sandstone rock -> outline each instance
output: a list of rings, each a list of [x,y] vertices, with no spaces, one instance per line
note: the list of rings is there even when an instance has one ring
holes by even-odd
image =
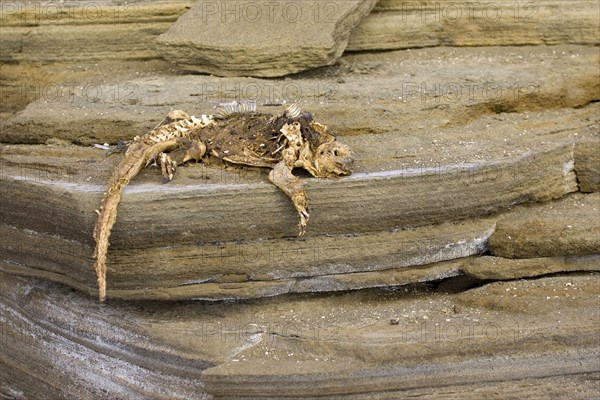
[[[344,1],[294,2],[282,4],[276,3],[271,4],[246,1],[237,1],[232,3],[199,1],[157,40],[159,51],[164,58],[175,62],[186,69],[224,76],[249,76],[276,77],[334,63],[339,58],[346,47],[351,30],[375,6],[376,0],[346,0]]]
[[[312,209],[311,227],[305,238],[290,240],[295,234],[295,212],[284,197],[259,173],[236,175],[235,171],[197,167],[182,168],[177,180],[166,186],[157,183],[154,171],[148,170],[126,189],[111,241],[108,277],[112,296],[126,298],[249,298],[328,287],[334,290],[393,284],[396,271],[369,279],[362,275],[342,277],[337,275],[386,270],[454,259],[484,252],[486,242],[494,225],[494,219],[469,220],[499,212],[512,204],[527,200],[542,201],[563,196],[577,188],[572,168],[572,145],[559,144],[537,153],[485,163],[474,169],[452,166],[420,171],[388,169],[384,174],[376,173],[382,166],[368,162],[351,177],[334,181],[309,179],[306,183]],[[102,153],[91,149],[38,147],[39,154],[32,153],[32,146],[11,146],[3,151],[3,187],[0,211],[3,221],[3,268],[15,272],[49,278],[91,293],[95,285],[91,256],[93,247],[91,231],[106,179],[115,160],[106,159],[101,163]],[[380,149],[391,144],[388,140],[381,147],[369,146],[373,154],[386,154]],[[376,158],[366,152],[363,159]],[[315,279],[297,283],[296,279]]]
[[[174,0],[176,1],[146,3],[146,2],[112,3],[107,2],[79,3],[3,2],[0,6],[2,10],[2,50],[0,61],[25,64],[64,62],[71,63],[84,61],[113,59],[124,60],[158,58],[158,54],[152,45],[157,35],[165,31],[193,2],[188,0]]]
[[[429,49],[410,53],[366,54],[345,57],[344,64],[331,70],[341,81],[330,101],[316,108],[311,102],[310,89],[334,78],[306,78],[290,81],[302,89],[305,108],[343,134],[342,139],[356,151],[356,174],[336,181],[305,179],[312,210],[311,226],[305,239],[294,239],[296,215],[286,198],[258,171],[212,168],[202,164],[179,169],[175,181],[162,186],[156,170],[146,169],[126,190],[109,251],[109,281],[115,298],[251,298],[306,291],[341,290],[406,283],[403,268],[465,257],[485,251],[484,243],[499,213],[518,203],[554,200],[578,189],[574,165],[574,144],[597,138],[598,104],[585,105],[595,99],[597,51],[583,47],[565,46],[553,48],[509,48],[480,50],[477,57],[465,49]],[[106,157],[101,150],[56,144],[44,146],[2,146],[2,219],[4,267],[11,271],[55,280],[87,292],[94,291],[91,229],[106,179],[119,156]],[[136,80],[138,92],[116,105],[108,94],[94,102],[79,93],[69,102],[36,102],[5,126],[4,141],[47,141],[53,138],[89,143],[110,141],[139,134],[154,126],[171,107],[198,111],[197,98],[204,106],[227,93],[229,83],[265,88],[270,81],[255,79],[165,76]],[[406,97],[407,102],[391,101],[390,85],[401,87],[406,78],[398,75],[398,63],[427,79],[451,85],[460,76],[466,83],[506,78],[506,71],[496,67],[507,55],[529,54],[516,79],[526,82],[538,78],[540,90],[491,99],[484,96],[443,101],[424,92]],[[443,73],[429,65],[452,59]],[[457,274],[453,268],[425,276]],[[562,78],[562,71],[572,71],[570,81]],[[363,99],[379,99],[367,107]],[[570,57],[551,55],[556,49]],[[545,61],[542,73],[538,61]]]
[[[469,276],[479,279],[490,280],[505,280],[526,278],[556,273],[578,271],[600,271],[600,253],[595,255],[576,257],[558,257],[515,259],[509,259],[498,257],[485,256],[471,258],[470,262],[465,262],[461,264],[461,270]]]
[[[574,152],[575,162],[575,166],[577,173],[580,192],[600,192],[600,142],[598,138],[577,142]]]
[[[0,2],[0,16],[2,28],[2,40],[0,56],[0,90],[2,97],[0,108],[0,120],[25,107],[28,103],[43,98],[51,103],[68,99],[71,92],[84,90],[94,97],[99,88],[112,93],[116,97],[132,92],[127,81],[144,76],[161,73],[177,73],[173,65],[163,60],[156,50],[154,42],[158,35],[165,32],[178,17],[187,10],[194,0],[171,0],[164,2],[26,2],[22,1]]]
[[[576,275],[491,284],[459,294],[428,294],[424,292],[377,290],[233,303],[173,302],[114,302],[100,307],[95,300],[57,284],[0,273],[0,306],[2,310],[2,327],[0,367],[0,395],[11,398],[125,398],[129,399],[256,398],[335,398],[350,396],[357,398],[417,396],[438,399],[480,399],[482,392],[499,399],[517,394],[524,398],[559,396],[569,389],[582,398],[593,398],[597,393],[598,325],[597,298],[599,294],[596,275]],[[389,318],[398,318],[398,325],[389,325]],[[459,314],[453,311],[453,305],[462,305]]]
[[[597,99],[600,88],[596,66],[600,60],[596,48],[579,46],[486,48],[475,51],[463,48],[441,48],[379,54],[362,54],[343,57],[341,65],[324,74],[283,81],[242,78],[221,78],[205,76],[171,76],[162,74],[157,76],[114,83],[102,82],[70,86],[65,76],[63,85],[51,85],[48,93],[3,125],[0,131],[0,141],[14,143],[44,143],[53,136],[80,144],[111,143],[145,133],[156,125],[171,109],[178,108],[194,113],[213,113],[215,103],[226,99],[253,98],[259,103],[296,100],[323,121],[345,135],[393,133],[402,146],[389,149],[395,158],[404,158],[408,166],[414,162],[414,153],[421,149],[432,150],[433,156],[443,150],[442,139],[451,137],[458,153],[466,153],[464,145],[458,146],[458,141],[468,143],[471,151],[485,158],[487,141],[505,135],[506,128],[491,132],[485,126],[502,118],[519,140],[534,141],[526,134],[533,130],[558,131],[562,128],[549,118],[544,124],[533,125],[522,117],[512,118],[512,113],[560,109],[568,115],[574,115],[570,107],[582,107]],[[572,127],[577,126],[578,136],[570,133],[573,140],[594,131],[597,115],[590,114],[572,121]],[[471,126],[472,132],[460,128],[485,116],[490,117],[478,126]],[[441,148],[435,150],[426,139],[433,136]],[[383,137],[372,135],[371,142]],[[483,151],[478,152],[474,145],[482,146]]]
[[[156,38],[168,30],[172,23],[192,6],[201,7],[203,3],[206,13],[218,20],[222,19],[220,2],[198,2],[191,0],[174,0],[166,2],[91,3],[46,3],[2,2],[2,52],[0,60],[19,64],[20,76],[15,76],[19,85],[29,85],[36,70],[51,72],[53,62],[72,64],[77,61],[74,69],[89,61],[85,68],[92,70],[95,64],[108,59],[123,61],[146,59],[158,60],[161,56],[155,45]],[[459,3],[443,1],[408,2],[399,0],[378,1],[373,13],[366,16],[352,32],[349,39],[348,50],[392,49],[446,45],[461,46],[551,44],[598,44],[600,40],[597,31],[598,9],[593,1],[556,2],[546,1],[520,4],[507,2],[493,3]],[[331,24],[332,16],[341,9],[332,2],[312,3],[307,7],[300,2],[298,6],[308,8],[309,19]],[[239,12],[224,15],[225,19],[253,22],[254,15],[243,3],[228,6],[231,11],[238,7]],[[0,80],[4,90],[12,91],[14,87],[5,81],[5,69]],[[285,16],[293,20],[296,4],[289,6]],[[280,4],[274,15],[283,15],[284,4]],[[263,4],[262,13],[268,18],[270,7]],[[92,83],[98,77],[90,75]]]
[[[492,255],[508,258],[524,258],[576,256],[600,253],[600,193],[592,193],[586,195],[580,194],[569,196],[547,205],[537,205],[516,209],[508,215],[498,221],[496,228],[489,241],[489,247]]]
[[[59,21],[23,21],[23,13],[5,11],[19,3],[2,1],[2,47],[1,64],[2,119],[32,99],[38,100],[0,129],[0,361],[0,398],[50,398],[199,399],[210,398],[395,398],[468,399],[598,397],[598,273],[598,261],[598,195],[568,194],[574,191],[598,191],[598,51],[594,46],[552,46],[463,49],[439,48],[406,52],[347,54],[335,65],[283,80],[175,76],[179,73],[159,57],[152,43],[185,9],[186,2],[113,4],[126,14],[103,14],[101,19],[61,16]],[[259,103],[297,100],[342,135],[358,154],[357,174],[335,182],[307,179],[313,217],[307,238],[295,239],[295,215],[288,201],[259,173],[192,166],[180,169],[175,182],[162,186],[156,170],[146,169],[126,191],[111,249],[109,280],[111,301],[102,307],[95,301],[91,229],[106,178],[117,159],[92,148],[67,145],[112,142],[146,132],[173,108],[209,113],[218,100],[253,96]],[[566,9],[561,3],[533,2],[543,19],[524,28],[502,18],[498,24],[424,24],[420,29],[404,24],[412,46],[448,44],[465,45],[540,42],[597,44],[597,4],[577,1]],[[372,30],[384,46],[404,45],[405,32],[399,32],[394,7],[418,5],[396,0],[382,0],[377,7],[385,13],[375,15],[399,40]],[[443,293],[468,278],[506,280],[456,294]],[[245,301],[121,301],[116,299],[241,299]],[[497,254],[537,258],[478,257],[490,243]],[[83,7],[75,4],[49,2],[39,7]],[[514,281],[550,273],[562,276]],[[515,230],[520,244],[505,240]]]
[[[431,263],[459,258],[481,253],[493,221],[480,221],[467,228],[465,224],[420,229],[410,233],[360,235],[351,239],[331,238],[319,236],[297,244],[288,240],[263,240],[259,242],[222,242],[214,244],[194,245],[169,242],[154,248],[115,250],[114,262],[109,271],[109,297],[128,299],[195,299],[214,300],[268,297],[289,293],[332,291],[404,285],[412,283],[431,281],[458,275],[461,271],[456,263],[450,262],[421,267]],[[24,232],[1,224],[0,231],[7,239],[2,246],[4,258],[0,263],[0,269],[20,274],[42,277],[66,284],[93,295],[95,283],[90,257],[91,249],[78,243],[51,236]]]
[[[374,11],[361,22],[351,34],[347,50],[352,51],[400,49],[433,46],[489,46],[559,44],[566,43],[596,45],[600,44],[600,37],[597,27],[600,13],[596,3],[592,1],[557,2],[549,0],[527,3],[498,2],[478,3],[459,3],[452,1],[430,1],[410,2],[399,0],[385,0],[379,2]]]

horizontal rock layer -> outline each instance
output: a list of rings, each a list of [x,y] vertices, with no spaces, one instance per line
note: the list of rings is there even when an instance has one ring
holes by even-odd
[[[489,240],[489,247],[492,254],[507,258],[529,258],[542,257],[573,256],[597,252],[600,248],[600,197],[597,192],[586,196],[574,196],[555,202],[550,203],[543,207],[523,207],[515,210],[506,217],[498,220],[494,233]]]
[[[572,46],[459,49],[441,48],[404,52],[344,55],[337,65],[284,80],[234,79],[180,76],[173,66],[159,59],[152,43],[185,9],[185,2],[119,4],[122,24],[103,12],[99,19],[61,14],[61,21],[28,21],[2,4],[2,59],[13,63],[1,65],[2,120],[32,100],[39,100],[0,129],[0,259],[0,398],[56,398],[199,399],[210,398],[429,398],[433,399],[590,398],[598,397],[598,273],[598,195],[570,192],[599,192],[598,49]],[[337,129],[359,157],[355,176],[334,182],[306,179],[313,218],[306,239],[295,239],[295,213],[285,197],[269,185],[263,172],[208,168],[202,164],[179,169],[175,182],[161,187],[156,169],[145,170],[126,192],[110,253],[108,305],[97,304],[91,261],[91,229],[105,180],[120,156],[106,157],[100,150],[70,145],[112,142],[148,131],[172,108],[209,113],[217,101],[246,97],[265,102],[298,100],[320,120]],[[407,38],[417,47],[440,44],[575,43],[597,43],[597,4],[589,2],[536,2],[538,24],[515,24],[505,18],[509,3],[501,3],[503,17],[491,25],[477,20],[451,25],[445,2],[435,2],[444,20],[432,25],[427,18],[417,33],[418,14],[407,15],[406,29],[398,30],[399,7],[417,4],[384,0],[366,20],[371,43],[404,47]],[[146,299],[247,299],[242,302],[130,301]],[[370,20],[394,21],[385,40]],[[529,3],[520,5],[518,23],[529,16]],[[48,145],[9,145],[5,143],[44,143]]]
[[[493,254],[506,255],[507,251],[525,239],[529,257],[552,255],[584,255],[600,252],[600,245],[593,233],[599,228],[592,217],[597,214],[598,194],[570,196],[556,203],[516,209],[505,215],[476,219],[527,199],[544,200],[561,197],[576,189],[575,176],[565,165],[572,165],[572,144],[531,158],[525,167],[520,159],[493,164],[497,167],[517,170],[526,178],[515,180],[512,174],[494,174],[494,179],[469,180],[450,169],[435,180],[439,198],[434,202],[419,201],[415,194],[425,195],[435,190],[426,188],[431,175],[418,175],[406,182],[404,177],[389,177],[374,187],[369,176],[329,183],[322,181],[308,182],[308,193],[327,193],[337,199],[344,191],[349,198],[381,198],[381,204],[372,201],[355,222],[352,217],[353,202],[334,202],[313,194],[311,204],[315,210],[310,231],[304,239],[293,238],[294,225],[285,221],[296,221],[293,209],[277,191],[266,183],[209,184],[197,185],[190,176],[171,186],[132,184],[126,193],[115,229],[109,254],[109,296],[121,298],[204,299],[249,298],[308,291],[342,290],[407,283],[400,268],[427,264],[480,254],[486,251],[488,237]],[[62,282],[87,292],[94,292],[95,277],[91,267],[93,208],[101,197],[102,186],[78,182],[26,176],[34,170],[7,161],[1,212],[3,219],[2,268],[11,272],[42,277]],[[458,267],[450,265],[442,268],[415,272],[414,281],[431,280],[456,275]],[[527,226],[529,219],[548,228],[548,233],[541,231],[534,237],[522,236],[515,227]],[[471,202],[451,190],[468,184],[470,194],[477,193],[478,202]],[[560,240],[556,232],[564,232],[567,238],[563,247],[556,247],[553,241]],[[282,211],[273,214],[273,207],[261,208],[259,204],[278,204]],[[495,195],[489,184],[510,195],[504,197]],[[57,165],[62,159],[55,154],[52,161]],[[75,170],[75,176],[87,176],[85,172]],[[46,212],[40,212],[40,204],[44,204]],[[8,151],[4,160],[11,160]]]
[[[403,268],[462,258],[484,252],[496,221],[510,227],[503,219],[507,210],[517,204],[553,200],[587,186],[594,188],[598,133],[597,72],[598,53],[594,50],[573,45],[550,48],[490,48],[475,54],[464,49],[426,49],[409,53],[366,54],[344,57],[344,65],[328,70],[331,75],[287,81],[298,90],[302,105],[340,133],[340,140],[350,145],[356,154],[356,172],[350,177],[333,180],[305,179],[311,210],[311,221],[306,238],[296,239],[296,215],[287,198],[268,182],[265,172],[198,164],[179,169],[173,182],[162,186],[156,169],[145,169],[126,190],[109,250],[109,296],[124,298],[207,299],[250,298],[308,291],[342,290],[407,283]],[[106,180],[119,155],[106,158],[102,150],[66,145],[67,139],[86,144],[128,138],[152,128],[169,109],[211,110],[211,102],[232,90],[239,95],[249,88],[267,88],[269,81],[254,79],[161,76],[129,82],[138,90],[116,104],[106,91],[95,102],[82,93],[74,93],[70,101],[38,100],[3,126],[2,141],[49,143],[45,146],[5,145],[1,153],[3,186],[1,207],[4,257],[3,268],[13,272],[49,278],[91,293],[95,289],[91,232]],[[484,91],[472,96],[441,96],[436,87],[452,87],[458,83],[483,88],[490,80],[503,85],[497,97]],[[430,280],[457,274],[456,265],[417,273],[413,280]],[[317,103],[310,89],[332,83],[338,85],[322,105]],[[543,242],[528,257],[564,256],[569,254],[544,253]],[[571,255],[596,253],[596,243],[592,241]],[[435,64],[451,58],[443,72]],[[582,233],[573,243],[582,244],[589,237]],[[509,61],[520,54],[523,58],[517,65]],[[520,89],[506,91],[516,81]],[[501,63],[519,67],[509,71]],[[409,75],[398,75],[399,65]],[[421,77],[413,82],[410,74]]]
[[[343,63],[321,74],[286,81],[245,78],[221,78],[205,76],[171,76],[161,74],[146,78],[114,82],[84,80],[75,85],[66,80],[37,88],[40,96],[24,110],[1,126],[0,141],[16,143],[43,143],[53,137],[80,144],[111,143],[145,133],[159,123],[170,110],[179,108],[195,114],[213,113],[215,104],[224,100],[252,98],[259,104],[297,100],[302,107],[316,114],[317,119],[336,129],[343,135],[363,135],[367,133],[393,133],[395,140],[402,140],[402,148],[391,146],[394,159],[413,158],[411,154],[424,148],[429,151],[431,144],[419,138],[428,138],[454,127],[458,128],[483,116],[505,119],[523,137],[537,129],[560,130],[560,126],[547,123],[533,127],[521,118],[512,122],[509,113],[535,111],[584,106],[599,99],[600,87],[597,77],[597,68],[600,58],[595,48],[580,46],[486,48],[473,52],[466,48],[428,49],[347,56],[342,59]],[[487,143],[469,140],[482,133],[457,130],[450,133],[455,140],[461,136],[474,153]],[[594,124],[596,120],[592,116],[579,120],[582,129]],[[445,134],[438,136],[435,151],[442,152]],[[278,112],[276,107],[260,107],[261,111]],[[103,70],[99,67],[89,72],[101,75]],[[386,136],[369,140],[387,140]],[[496,140],[490,135],[486,140]]]
[[[232,303],[118,303],[100,307],[95,300],[52,283],[0,273],[0,301],[2,324],[0,363],[0,394],[10,398],[102,398],[106,396],[139,399],[236,398],[340,398],[347,395],[356,398],[423,396],[432,398],[477,399],[484,393],[495,399],[515,395],[534,398],[572,391],[574,398],[592,398],[597,393],[598,353],[597,275],[577,275],[495,283],[457,294],[425,293],[419,289],[362,291],[339,294]]]
[[[2,2],[3,37],[1,61],[25,63],[38,62],[67,62],[91,60],[104,60],[108,58],[123,60],[158,57],[154,44],[156,37],[167,30],[175,20],[195,2],[178,0],[152,3],[136,2],[118,4],[109,2],[77,3]]]
[[[548,0],[531,3],[500,2],[490,3],[459,3],[448,1],[431,1],[409,2],[398,0],[378,1],[374,10],[352,31],[347,50],[362,50],[415,48],[444,45],[461,46],[562,44],[584,44],[597,45],[600,41],[597,25],[599,12],[594,1],[553,2]],[[177,0],[165,2],[130,2],[126,4],[96,3],[46,3],[4,2],[2,6],[3,39],[1,61],[32,63],[58,61],[69,62],[112,58],[122,60],[160,58],[163,51],[157,51],[155,44],[156,38],[167,31],[177,19],[197,2],[191,0]],[[328,22],[334,9],[333,2],[326,2],[304,13],[312,20]],[[235,11],[224,15],[225,19],[253,22],[257,16],[238,2],[237,13],[233,4],[229,9]],[[204,2],[205,13],[219,20],[226,9],[218,2],[208,4]],[[294,18],[291,9],[284,13],[282,3],[276,16]],[[261,9],[263,19],[269,16],[268,4]],[[239,37],[239,45],[244,47],[245,39]]]
[[[600,271],[600,253],[587,256],[579,257],[549,257],[541,258],[509,259],[491,256],[473,257],[467,262],[461,263],[460,270],[467,275],[476,279],[491,280],[504,280],[526,278],[544,275],[576,271]]]
[[[375,10],[352,32],[347,50],[352,51],[400,49],[436,46],[493,46],[516,45],[553,45],[566,43],[596,45],[600,43],[600,33],[597,28],[600,12],[595,1],[553,1],[549,0],[521,3],[505,1],[495,2],[422,1],[416,2],[397,0],[384,0],[379,2]]]

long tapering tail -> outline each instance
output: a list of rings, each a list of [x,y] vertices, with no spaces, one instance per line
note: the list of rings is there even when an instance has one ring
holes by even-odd
[[[96,246],[94,254],[95,260],[94,266],[96,271],[99,291],[99,299],[102,303],[106,298],[106,261],[110,234],[117,217],[117,208],[120,202],[124,188],[150,161],[156,159],[160,153],[178,147],[180,138],[187,137],[194,129],[203,127],[213,122],[210,116],[202,115],[201,119],[189,115],[182,110],[174,110],[153,130],[142,138],[138,138],[129,146],[124,157],[114,170],[108,182],[106,190],[94,229],[93,236],[96,242]]]
[[[123,190],[130,180],[138,174],[143,169],[147,162],[147,150],[150,146],[140,143],[134,143],[130,148],[125,156],[114,170],[108,182],[106,190],[95,226],[93,236],[96,242],[96,246],[94,254],[95,260],[94,266],[96,271],[99,291],[99,301],[104,302],[106,298],[106,261],[110,234],[117,217],[117,208],[122,196]]]

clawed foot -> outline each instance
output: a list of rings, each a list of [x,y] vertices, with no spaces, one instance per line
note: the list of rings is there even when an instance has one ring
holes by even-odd
[[[177,165],[175,161],[173,161],[169,155],[163,152],[160,156],[160,160],[161,170],[163,178],[163,183],[169,183],[173,178],[174,174]]]
[[[300,221],[299,224],[299,235],[297,236],[303,236],[305,233],[309,218],[309,214],[307,210],[303,209],[304,210],[299,210]]]

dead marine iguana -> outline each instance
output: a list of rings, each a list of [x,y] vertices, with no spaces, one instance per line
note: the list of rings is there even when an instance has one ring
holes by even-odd
[[[352,174],[353,156],[349,147],[336,141],[326,126],[315,121],[309,112],[304,112],[294,105],[288,108],[280,115],[256,112],[255,102],[233,102],[223,105],[220,113],[216,115],[202,115],[198,118],[178,110],[172,112],[151,132],[128,143],[124,157],[115,168],[108,182],[100,210],[95,210],[98,214],[93,236],[96,242],[95,257],[95,268],[97,275],[100,301],[104,301],[106,296],[106,262],[110,232],[116,220],[117,210],[124,187],[146,166],[154,162],[160,163],[164,183],[172,180],[176,167],[189,161],[215,157],[231,164],[270,168],[269,179],[291,199],[300,217],[300,235],[304,234],[309,217],[307,198],[301,182],[291,171],[295,168],[303,168],[316,177],[332,177]]]

